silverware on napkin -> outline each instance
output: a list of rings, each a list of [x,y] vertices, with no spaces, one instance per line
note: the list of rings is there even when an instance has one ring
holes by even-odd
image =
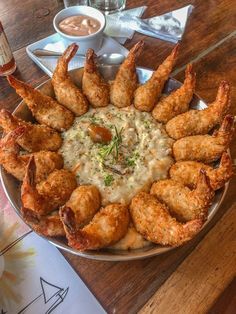
[[[176,43],[181,39],[185,29],[185,27],[188,17],[191,13],[194,7],[191,5],[189,5],[184,7],[177,10],[172,11],[159,16],[151,17],[153,18],[142,19],[137,17],[131,16],[127,14],[119,16],[119,22],[124,23],[123,27],[128,27],[138,32],[149,36]]]

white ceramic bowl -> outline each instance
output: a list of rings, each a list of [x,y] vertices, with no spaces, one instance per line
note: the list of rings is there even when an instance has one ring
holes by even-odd
[[[79,54],[85,54],[88,48],[92,48],[96,53],[100,49],[102,45],[103,35],[103,31],[105,27],[106,23],[106,19],[102,12],[94,8],[86,6],[75,6],[69,7],[64,9],[57,13],[57,14],[54,18],[53,23],[54,29],[55,27],[56,32],[62,36],[67,45],[71,44],[73,41],[79,45]],[[66,18],[75,15],[86,15],[92,17],[96,19],[100,22],[100,27],[98,31],[92,34],[85,36],[71,36],[64,33],[59,29],[59,23]]]

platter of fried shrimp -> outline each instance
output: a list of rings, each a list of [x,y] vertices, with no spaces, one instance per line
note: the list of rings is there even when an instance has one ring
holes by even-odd
[[[184,83],[169,78],[178,57],[178,43],[154,71],[136,66],[136,59],[142,52],[145,43],[141,41],[134,45],[121,65],[97,65],[95,52],[89,48],[87,52],[84,67],[68,72],[68,64],[80,48],[73,42],[58,60],[56,68],[51,79],[35,88],[13,76],[7,76],[9,84],[23,100],[12,114],[3,108],[0,112],[0,125],[4,132],[0,142],[1,181],[9,200],[22,219],[37,233],[61,249],[87,258],[113,261],[139,259],[160,254],[186,243],[195,237],[216,213],[227,191],[228,182],[233,174],[229,147],[234,131],[234,120],[230,113],[230,84],[226,81],[221,81],[214,99],[207,104],[195,94],[196,75],[193,64],[186,65]]]

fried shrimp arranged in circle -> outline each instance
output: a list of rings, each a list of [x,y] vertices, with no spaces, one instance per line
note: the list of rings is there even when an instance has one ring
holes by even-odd
[[[39,234],[46,236],[53,237],[65,236],[65,233],[64,228],[59,216],[58,211],[56,211],[50,214],[44,216],[38,217],[38,215],[33,211],[27,208],[22,207],[24,208],[21,208],[21,213],[25,222],[36,232]]]
[[[127,57],[119,68],[114,81],[112,83],[110,91],[110,100],[112,104],[118,107],[126,107],[131,105],[133,101],[135,89],[137,89],[138,81],[135,64],[135,60],[138,56],[143,48],[145,42],[139,41],[130,51]]]
[[[43,181],[36,185],[35,178],[36,166],[33,155],[29,161],[27,167],[25,176],[21,188],[21,198],[23,207],[32,211],[39,217],[43,215],[47,215],[66,203],[74,189],[75,189],[77,185],[75,177],[70,171],[63,169],[54,171],[49,175],[45,181]]]
[[[58,60],[57,65],[52,77],[52,83],[56,97],[59,103],[63,105],[70,110],[77,116],[81,116],[83,114],[88,111],[89,106],[86,98],[83,94],[81,90],[74,84],[68,73],[68,65],[70,61],[76,53],[78,49],[78,45],[74,43],[67,47],[62,56]]]
[[[228,114],[224,119],[221,126],[219,130],[212,135],[198,135],[186,137],[180,139],[176,141],[173,145],[173,154],[176,161],[189,160],[201,161],[205,163],[210,163],[220,158],[223,152],[227,150],[233,135],[234,129],[234,117]]]
[[[16,141],[24,134],[25,127],[21,127],[8,133],[5,137],[1,139],[0,144],[0,163],[8,173],[12,174],[16,178],[21,181],[23,180],[26,170],[27,164],[31,156],[34,156],[37,170],[36,171],[35,181],[38,183],[43,180],[46,179],[49,174],[56,169],[59,169],[63,167],[63,159],[61,155],[55,152],[45,151],[36,152],[31,154],[20,155],[20,148]]]
[[[16,90],[17,94],[21,96],[31,111],[36,120],[40,123],[48,126],[58,131],[68,130],[72,124],[74,120],[74,116],[72,112],[65,108],[52,98],[42,93],[38,90],[23,82],[17,79],[12,76],[8,76],[8,81],[12,87]]]
[[[6,134],[7,133],[16,129],[20,127],[24,127],[25,129],[24,133],[17,139],[17,143],[23,148],[29,152],[35,152],[44,150],[49,151],[57,151],[61,147],[62,141],[60,135],[56,131],[49,127],[44,125],[34,124],[22,120],[13,115],[8,111],[3,108],[0,112],[0,124]]]
[[[171,179],[161,180],[153,184],[150,193],[156,196],[158,200],[164,203],[169,207],[170,213],[174,215],[178,220],[183,221],[187,221],[197,219],[199,218],[203,220],[207,220],[208,210],[209,206],[210,206],[214,196],[214,192],[210,186],[208,177],[206,175],[204,170],[201,170],[199,174],[195,189],[191,190],[177,181]]]
[[[82,81],[82,88],[83,92],[86,96],[89,101],[89,102],[94,108],[103,107],[107,106],[110,102],[110,89],[109,85],[103,78],[99,72],[96,65],[95,60],[96,55],[93,50],[94,49],[88,49],[86,55],[86,61],[84,67],[84,71]]]
[[[179,139],[183,137],[201,134],[201,135],[206,134],[214,127],[218,124],[221,123],[225,115],[228,113],[230,105],[229,97],[230,95],[230,87],[227,81],[222,81],[220,84],[217,95],[216,100],[212,103],[205,109],[201,110],[190,110],[186,112],[175,117],[168,122],[166,126],[166,130],[169,136],[175,139]]]
[[[128,208],[123,205],[114,203],[108,205],[97,212],[93,218],[90,223],[81,229],[76,227],[76,221],[74,212],[66,206],[61,214],[61,218],[64,224],[69,246],[82,251],[89,249],[99,249],[113,244],[120,240],[126,233],[128,229],[129,221],[129,215]]]
[[[194,90],[195,89],[196,75],[191,64],[189,64],[186,69],[185,74],[185,80],[182,86],[178,89],[174,91],[169,95],[165,97],[161,98],[161,99],[155,106],[152,112],[152,116],[159,122],[165,123],[174,117],[178,115],[187,111],[189,107],[189,104],[193,96]]]
[[[74,213],[75,216],[76,226],[80,228],[87,224],[93,217],[99,209],[101,205],[101,197],[99,191],[95,186],[91,185],[84,185],[77,187],[72,193],[69,200],[66,203],[60,210],[60,215],[63,219],[64,216],[63,213],[66,208],[70,208]]]
[[[176,61],[179,47],[179,44],[177,44],[171,53],[157,69],[152,75],[150,79],[145,83],[137,88],[134,95],[134,104],[137,109],[141,111],[151,111],[157,102],[160,96],[165,83],[168,79],[171,72]]]
[[[130,206],[131,214],[135,227],[139,233],[143,235],[146,239],[157,244],[175,246],[179,246],[188,241],[196,235],[200,230],[203,224],[203,219],[197,219],[187,222],[183,224],[179,222],[169,214],[168,208],[163,204],[158,201],[154,195],[151,195],[145,192],[140,192],[133,198]]]
[[[182,161],[176,163],[171,167],[169,172],[170,178],[181,183],[182,184],[191,188],[196,187],[197,181],[199,174],[200,168],[205,170],[210,182],[210,184],[213,190],[217,190],[223,187],[228,180],[232,177],[233,173],[233,169],[232,162],[230,156],[226,151],[222,155],[220,163],[218,168],[213,168],[213,167],[200,162],[192,161]]]

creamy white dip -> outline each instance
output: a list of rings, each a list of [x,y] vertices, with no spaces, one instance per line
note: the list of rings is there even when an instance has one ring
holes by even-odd
[[[152,182],[167,177],[168,170],[173,161],[170,155],[173,141],[167,135],[162,124],[156,122],[153,118],[150,113],[141,112],[132,107],[122,109],[110,105],[104,108],[92,109],[82,116],[76,118],[72,127],[62,134],[63,140],[63,144],[60,151],[64,159],[64,166],[75,173],[77,178],[78,184],[91,184],[97,186],[102,196],[102,204],[105,205],[112,202],[116,202],[128,204],[136,193],[141,190],[149,188]],[[107,128],[111,131],[113,138],[111,142],[107,144],[94,143],[89,135],[88,128],[91,123],[95,123],[99,125]]]

